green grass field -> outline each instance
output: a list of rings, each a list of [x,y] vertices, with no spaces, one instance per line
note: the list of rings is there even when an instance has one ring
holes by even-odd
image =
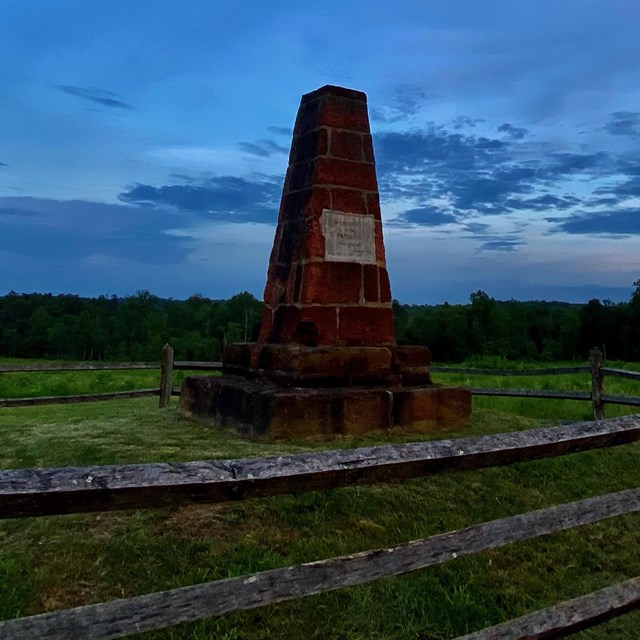
[[[217,505],[0,521],[0,619],[8,618],[167,589],[379,547],[386,547],[495,518],[638,486],[640,445],[636,444],[548,460],[522,463],[502,468],[444,474],[399,485],[376,485]],[[631,515],[452,561],[442,566],[358,587],[138,636],[147,639],[386,638],[446,639],[640,575],[639,516]],[[326,443],[302,442],[271,444],[246,441],[179,418],[175,404],[159,411],[156,397],[106,402],[0,409],[0,468],[172,461],[269,455],[332,447],[351,447],[416,439],[416,435],[378,434]],[[424,438],[449,438],[526,429],[590,416],[590,403],[476,397],[472,422],[465,430],[437,432]],[[132,384],[131,389],[156,385],[157,372],[116,372],[75,373],[71,393],[105,392],[106,379],[92,376],[109,374],[108,385]],[[52,395],[61,373],[0,374],[0,397],[25,396],[23,376],[42,377],[32,395]],[[636,612],[573,637],[583,639],[637,639],[640,616]],[[588,390],[589,376],[501,379],[509,386]],[[640,395],[640,384],[611,378],[605,382],[607,393]],[[470,380],[473,386],[500,386],[499,379]],[[437,374],[435,381],[468,384],[452,375]]]

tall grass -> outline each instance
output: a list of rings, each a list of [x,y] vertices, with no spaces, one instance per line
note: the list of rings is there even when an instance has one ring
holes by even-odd
[[[373,485],[226,504],[0,521],[0,619],[178,587],[373,548],[389,546],[495,518],[637,486],[640,445],[626,446],[486,470],[449,473],[396,485]],[[640,574],[640,555],[637,551],[640,516],[631,515],[452,561],[441,566],[366,585],[138,636],[146,639],[389,638],[447,639]],[[393,432],[321,443],[308,441],[268,444],[238,439],[233,433],[215,430],[179,418],[175,403],[159,411],[156,398],[73,405],[0,409],[0,468],[151,462],[272,455],[331,447],[351,447],[418,438]],[[456,437],[517,430],[583,416],[590,412],[589,402],[563,411],[563,402],[476,397],[472,419],[468,427],[422,435],[426,438]],[[636,640],[639,615],[632,614],[574,637]],[[509,380],[515,386],[543,383],[540,379]],[[588,390],[587,376],[571,383]],[[640,395],[637,389],[607,392]],[[57,373],[31,375],[54,380]],[[487,379],[481,383],[498,387],[498,380]],[[107,372],[116,378],[130,372]]]

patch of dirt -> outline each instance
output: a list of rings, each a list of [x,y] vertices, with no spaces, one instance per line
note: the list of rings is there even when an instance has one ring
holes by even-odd
[[[277,525],[264,510],[252,511],[241,505],[223,504],[221,505],[191,505],[176,509],[158,528],[167,529],[180,536],[193,540],[210,540],[215,542],[217,548],[227,548],[242,541],[258,543],[266,540],[272,549],[282,545],[287,545],[303,536],[303,531]]]

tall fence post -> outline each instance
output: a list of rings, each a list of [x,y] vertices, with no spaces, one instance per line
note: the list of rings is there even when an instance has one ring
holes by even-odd
[[[593,415],[595,420],[601,420],[605,417],[603,397],[604,393],[604,375],[601,369],[603,358],[602,352],[598,349],[593,349],[590,353],[590,360],[592,391],[592,397]]]
[[[172,347],[168,344],[165,344],[162,350],[161,361],[160,390],[159,407],[161,408],[167,406],[170,402],[172,391],[172,375],[174,360],[174,355]]]

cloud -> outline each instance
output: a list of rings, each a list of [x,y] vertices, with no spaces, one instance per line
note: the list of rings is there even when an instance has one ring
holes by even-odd
[[[458,130],[466,128],[473,128],[482,123],[486,121],[481,118],[472,118],[464,116],[459,116],[452,121],[451,125],[454,130]]]
[[[443,211],[437,207],[427,206],[411,209],[400,214],[397,219],[393,220],[390,224],[393,226],[405,226],[415,224],[423,226],[434,227],[441,226],[457,222],[457,218],[453,214]]]
[[[255,143],[243,142],[238,143],[238,146],[247,153],[263,157],[270,157],[276,154],[285,154],[289,153],[289,148],[281,145],[272,140],[262,140]]]
[[[226,176],[211,178],[198,184],[176,184],[157,187],[143,184],[138,184],[119,195],[119,199],[124,202],[149,207],[171,207],[181,211],[209,215],[216,219],[243,223],[250,222],[276,223],[278,204],[282,188],[282,177],[256,176],[249,178]]]
[[[620,203],[623,199],[640,195],[640,158],[634,156],[622,157],[613,151],[594,151],[583,145],[576,150],[557,150],[552,143],[542,140],[520,141],[526,134],[506,122],[496,128],[506,136],[497,137],[470,130],[449,129],[432,123],[422,130],[380,132],[376,137],[376,153],[381,194],[386,202],[400,199],[428,205],[430,200],[446,201],[453,215],[499,214],[504,215],[521,211],[569,210],[579,206],[601,206],[605,196],[610,206]]]
[[[31,211],[31,210],[0,206],[0,216],[10,216],[29,217],[33,218],[42,216],[42,214],[36,211]]]
[[[286,136],[287,137],[291,137],[293,133],[293,129],[286,127],[270,126],[266,128],[270,132],[276,135]]]
[[[611,119],[604,127],[606,131],[612,135],[633,137],[632,138],[640,137],[640,112],[620,111],[611,114]]]
[[[166,232],[175,225],[175,216],[167,211],[156,211],[123,205],[110,205],[82,200],[64,201],[24,197],[0,198],[0,213],[2,217],[2,232],[0,236],[0,251],[37,260],[54,261],[78,268],[81,261],[93,255],[100,255],[149,264],[169,263],[175,264],[184,260],[188,253],[191,242],[190,238],[174,239]]]
[[[130,110],[135,108],[131,105],[119,99],[119,94],[97,88],[87,88],[69,85],[55,85],[56,89],[67,94],[79,97],[94,103],[111,108]]]
[[[549,218],[546,220],[557,224],[552,230],[553,233],[562,232],[573,234],[601,234],[613,238],[640,234],[640,209],[620,209],[622,210],[575,215],[565,219]]]
[[[498,132],[504,133],[513,140],[520,140],[526,136],[529,132],[529,129],[514,126],[509,123],[504,123],[497,128]]]
[[[584,201],[574,196],[570,195],[559,196],[548,194],[533,198],[523,199],[510,199],[505,202],[505,206],[510,209],[521,210],[546,211],[550,209],[556,209],[563,210],[571,208],[584,203]]]
[[[495,237],[486,241],[480,246],[479,251],[511,252],[515,251],[518,246],[526,244],[526,242],[522,239],[509,236],[503,237]]]
[[[2,162],[0,162],[0,166],[8,166],[6,163]]]
[[[417,86],[408,84],[398,86],[394,89],[393,96],[388,105],[371,109],[371,119],[383,123],[396,123],[407,119],[419,113],[420,109],[427,100],[434,97]]]

